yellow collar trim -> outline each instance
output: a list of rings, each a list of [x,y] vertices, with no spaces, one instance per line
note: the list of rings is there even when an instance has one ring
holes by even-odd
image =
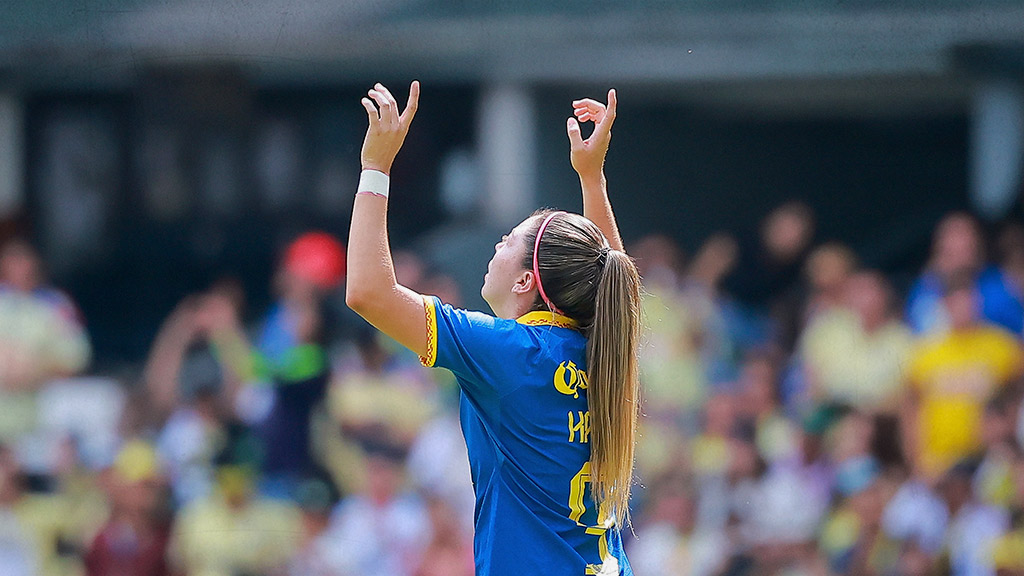
[[[533,311],[525,314],[516,319],[517,323],[533,326],[553,326],[572,329],[578,329],[578,323],[574,320],[565,316],[551,312],[543,311]]]

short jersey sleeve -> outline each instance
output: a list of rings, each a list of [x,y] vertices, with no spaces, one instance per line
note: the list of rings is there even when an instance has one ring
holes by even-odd
[[[465,392],[471,396],[502,396],[518,387],[515,374],[521,373],[528,359],[530,345],[525,332],[515,321],[497,318],[483,313],[453,308],[432,296],[423,296],[427,330],[427,353],[419,359],[424,366],[447,368],[455,374]]]

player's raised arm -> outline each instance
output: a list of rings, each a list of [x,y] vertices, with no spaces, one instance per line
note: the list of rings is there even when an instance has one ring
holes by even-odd
[[[592,99],[577,100],[573,102],[574,116],[567,120],[567,130],[571,147],[570,156],[572,165],[580,177],[583,199],[583,215],[597,225],[605,235],[613,249],[623,250],[623,244],[607,193],[607,186],[603,168],[611,137],[611,128],[616,116],[617,101],[615,89],[608,91],[608,104],[606,105]],[[591,121],[595,124],[593,133],[585,141],[582,137],[580,123]]]
[[[369,124],[361,151],[362,172],[353,208],[348,245],[346,299],[348,306],[373,325],[419,355],[425,355],[427,348],[426,322],[422,296],[397,283],[387,233],[387,209],[389,198],[389,175],[392,164],[403,143],[418,106],[419,82],[411,83],[407,106],[400,112],[398,104],[387,88],[378,83],[361,102],[368,115]]]

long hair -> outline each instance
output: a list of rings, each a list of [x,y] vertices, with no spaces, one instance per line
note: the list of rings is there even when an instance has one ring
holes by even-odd
[[[639,385],[637,352],[640,338],[640,312],[641,282],[635,263],[625,252],[611,249],[599,228],[585,217],[570,213],[559,213],[549,223],[542,235],[539,247],[538,266],[543,286],[552,305],[577,322],[588,340],[586,349],[588,378],[587,398],[591,421],[590,456],[592,496],[599,509],[599,522],[613,516],[620,526],[628,522],[639,402]],[[526,236],[527,250],[523,267],[532,269],[535,240],[541,220],[551,212],[535,213],[536,226]],[[548,307],[538,295],[534,309],[543,310]]]

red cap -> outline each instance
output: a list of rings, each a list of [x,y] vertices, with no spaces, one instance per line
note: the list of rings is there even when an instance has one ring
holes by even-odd
[[[310,232],[299,237],[288,246],[284,256],[283,265],[287,271],[314,284],[323,289],[331,289],[337,287],[345,276],[345,249],[342,243],[329,234],[322,232]]]

